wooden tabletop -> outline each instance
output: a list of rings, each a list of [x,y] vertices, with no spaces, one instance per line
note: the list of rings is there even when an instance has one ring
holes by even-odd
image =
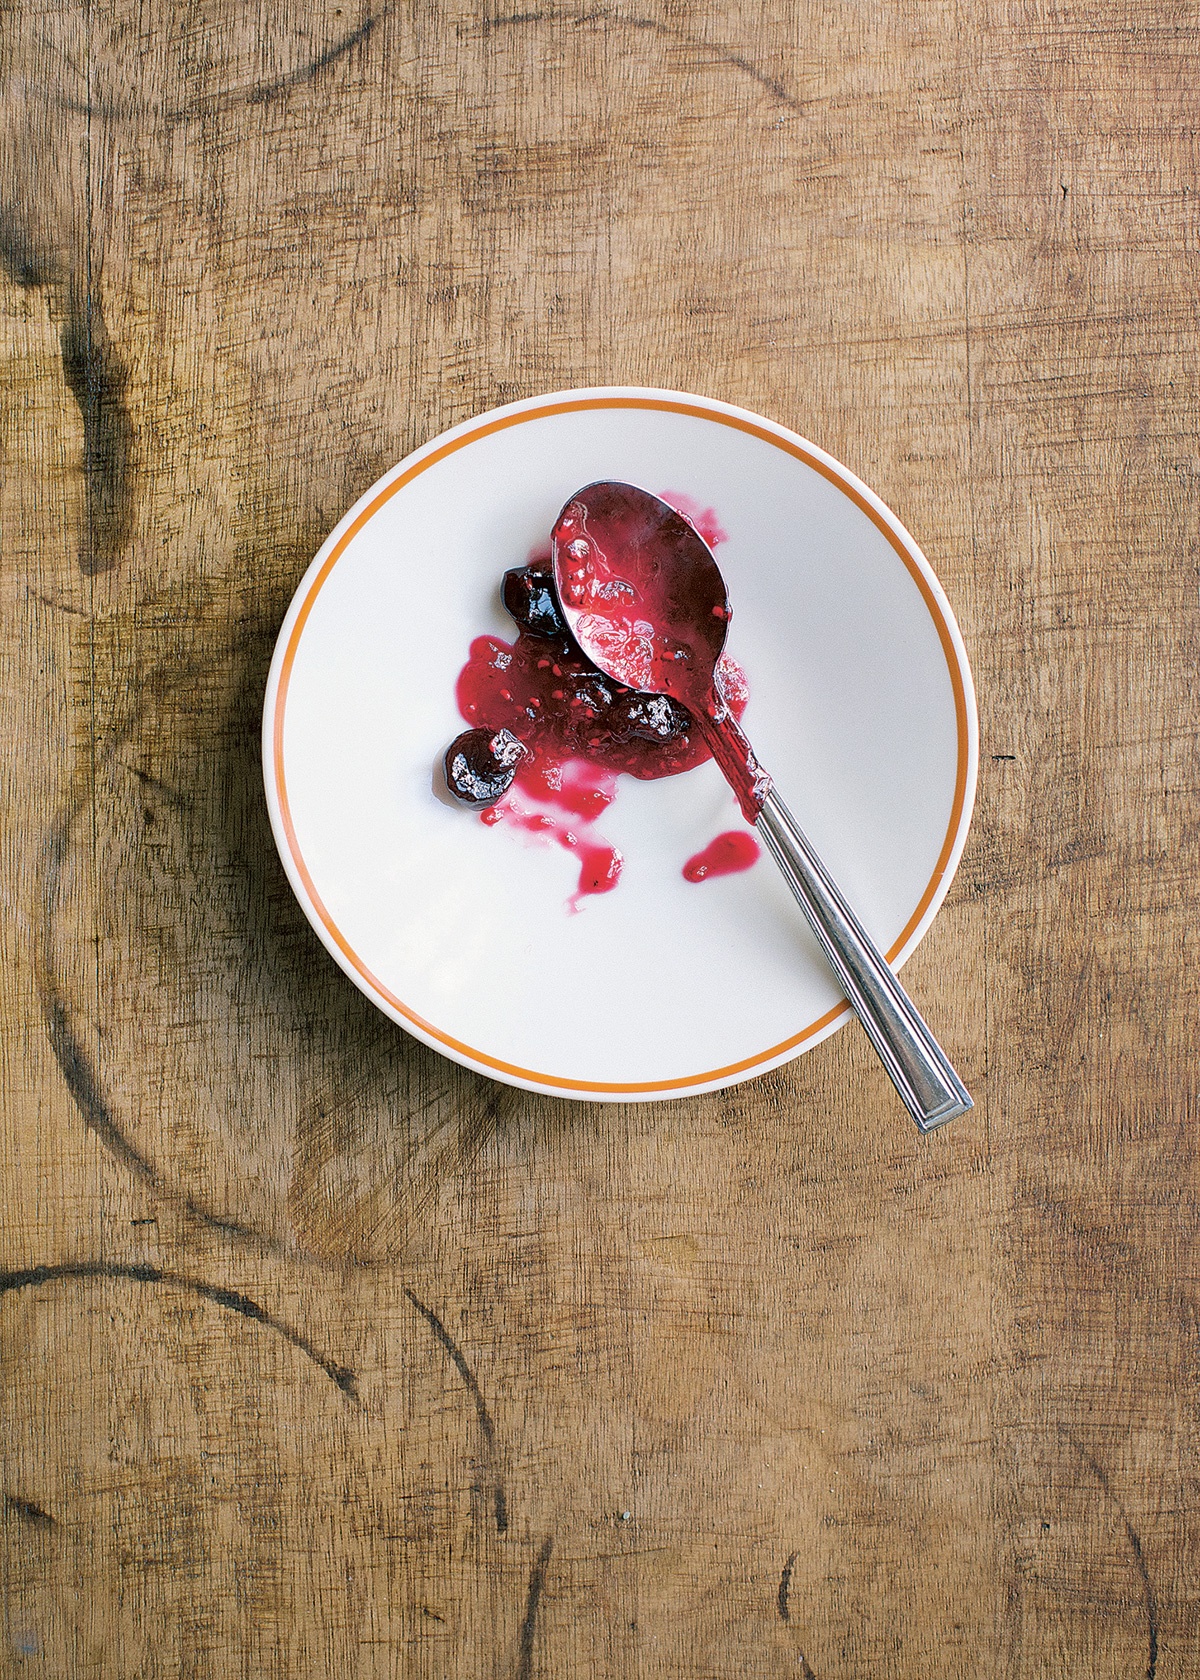
[[[777,0],[473,7],[460,0],[44,2],[4,12],[0,250],[3,813],[0,831],[2,1080],[0,1672],[58,1677],[462,1677],[1167,1678],[1200,1674],[1198,1486],[1197,699],[1200,445],[1195,11],[1170,0],[845,6]],[[789,1066],[723,1094],[616,1107],[532,1097],[461,1070],[393,1028],[326,957],[288,891],[264,813],[256,739],[272,639],[305,565],[334,521],[381,472],[439,430],[509,398],[592,383],[659,385],[729,399],[794,428],[850,465],[896,509],[936,566],[964,631],[980,695],[979,801],[960,875],[906,976],[978,1100],[972,1116],[919,1138],[854,1024]]]

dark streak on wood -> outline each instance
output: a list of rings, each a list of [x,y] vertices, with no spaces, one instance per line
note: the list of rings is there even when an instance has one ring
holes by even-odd
[[[238,109],[262,106],[318,79],[323,72],[365,43],[393,8],[386,4],[367,17],[361,25],[336,42],[324,52],[292,70],[263,82],[243,87],[226,88],[179,106],[160,109],[131,102],[124,104],[92,100],[80,100],[60,96],[56,101],[60,109],[91,119],[109,122],[144,122],[157,120],[170,125],[185,123]]]
[[[85,1123],[119,1162],[157,1190],[163,1188],[154,1168],[125,1137],[116,1125],[85,1051],[71,1028],[65,1005],[60,998],[51,995],[43,998],[49,1041],[68,1089]]]
[[[85,265],[65,263],[38,250],[34,240],[11,213],[0,219],[0,269],[24,289],[46,289],[52,316],[58,323],[63,377],[78,407],[83,425],[83,468],[86,490],[86,510],[78,563],[86,576],[102,573],[114,566],[133,526],[133,424],[124,399],[129,374],[108,333],[97,288]]]
[[[65,1003],[49,986],[43,977],[43,1005],[49,1041],[68,1089],[84,1122],[116,1159],[159,1194],[172,1199],[170,1190],[150,1161],[129,1141],[116,1122],[85,1051],[72,1029]],[[189,1197],[181,1197],[182,1206],[191,1217],[230,1236],[262,1242],[260,1235],[238,1222],[215,1215],[198,1205]]]
[[[325,1356],[304,1336],[287,1323],[276,1318],[251,1298],[237,1291],[147,1265],[89,1261],[0,1272],[0,1296],[25,1288],[63,1280],[122,1280],[163,1285],[182,1289],[273,1330],[301,1352],[324,1372],[348,1398],[359,1404],[355,1372]]]
[[[426,1320],[453,1362],[474,1402],[481,1430],[490,1450],[494,1445],[494,1426],[487,1406],[476,1379],[462,1352],[437,1314],[417,1297],[410,1289],[406,1288],[404,1292],[410,1302]]]
[[[22,288],[28,290],[41,288],[49,284],[52,277],[50,268],[38,255],[30,238],[10,218],[0,219],[0,269]]]
[[[83,424],[83,467],[86,489],[85,523],[79,558],[80,569],[89,576],[106,572],[115,565],[133,526],[133,424],[124,400],[128,373],[106,330],[100,300],[93,285],[70,288],[59,335],[64,378],[78,406]]]
[[[1066,1428],[1060,1425],[1059,1432],[1094,1476],[1099,1486],[1119,1517],[1132,1551],[1142,1585],[1148,1636],[1148,1657],[1144,1680],[1156,1680],[1158,1653],[1158,1605],[1145,1557],[1141,1539],[1122,1502],[1113,1489],[1106,1473],[1100,1463],[1073,1436]]]
[[[493,1420],[474,1374],[464,1355],[438,1315],[415,1295],[411,1289],[405,1288],[405,1296],[424,1318],[453,1363],[474,1403],[480,1429],[491,1460],[495,1455],[495,1434]],[[494,1514],[497,1531],[503,1535],[508,1529],[508,1516],[506,1494],[493,1462],[491,1466],[494,1479]]]
[[[58,983],[53,958],[53,930],[59,907],[61,876],[75,824],[89,805],[87,790],[79,788],[56,814],[46,833],[46,866],[43,891],[43,919],[38,952],[39,990],[48,1039],[67,1087],[84,1122],[119,1163],[125,1166],[158,1194],[182,1207],[189,1217],[225,1235],[276,1250],[279,1244],[241,1223],[210,1212],[188,1196],[173,1192],[152,1164],[123,1133],[105,1097],[89,1059],[72,1026],[69,1010]],[[138,714],[135,710],[109,750],[114,753],[132,731]]]
[[[546,1570],[553,1548],[553,1537],[547,1537],[542,1544],[530,1574],[525,1612],[520,1629],[516,1675],[518,1680],[531,1680],[539,1604],[544,1586]]]
[[[782,1571],[777,1598],[778,1614],[785,1623],[790,1623],[791,1617],[789,1598],[794,1567],[799,1554],[795,1550],[788,1558]],[[797,1653],[799,1665],[799,1680],[816,1680],[815,1674],[803,1653]]]
[[[88,616],[84,609],[74,606],[62,601],[58,601],[28,586],[26,586],[26,598],[35,601],[49,609],[70,615],[84,617]]]
[[[580,13],[547,9],[483,18],[478,27],[485,34],[503,28],[556,23],[569,23],[579,27],[597,23],[655,34],[708,56],[712,62],[740,70],[780,102],[799,113],[805,105],[776,78],[770,76],[746,57],[723,44],[709,42],[657,19],[644,17],[629,17],[605,7],[597,7]]]
[[[46,289],[52,317],[58,322],[63,377],[78,407],[83,425],[83,470],[86,492],[84,527],[79,553],[80,569],[87,577],[105,572],[114,566],[132,530],[134,497],[133,424],[124,399],[129,373],[106,328],[101,300],[91,272],[81,263],[69,264],[39,251],[33,238],[11,212],[0,220],[0,268],[24,289]]]
[[[229,103],[244,103],[248,105],[260,105],[268,102],[293,88],[315,80],[321,73],[358,47],[366,43],[389,9],[385,8],[369,15],[361,25],[327,50],[306,64],[273,80],[257,85],[240,95],[233,89],[227,97]]]
[[[781,1619],[786,1622],[790,1620],[789,1595],[793,1569],[799,1553],[794,1552],[788,1557],[782,1572],[777,1596],[778,1612]]]
[[[45,1530],[57,1526],[55,1518],[32,1501],[3,1492],[0,1496],[0,1508],[26,1522],[35,1528]]]
[[[135,766],[132,769],[132,773],[139,783],[157,793],[176,809],[189,810],[191,802],[185,795],[148,771]]]

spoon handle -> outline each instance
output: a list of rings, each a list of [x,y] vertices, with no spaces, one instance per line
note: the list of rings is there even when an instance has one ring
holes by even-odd
[[[870,938],[798,824],[772,786],[764,798],[756,824],[765,843],[778,864],[877,1053],[919,1129],[926,1132],[970,1110],[974,1103],[946,1056],[888,964]]]

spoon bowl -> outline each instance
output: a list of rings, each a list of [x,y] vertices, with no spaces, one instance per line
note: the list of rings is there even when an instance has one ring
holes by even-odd
[[[552,548],[559,601],[576,640],[592,662],[614,680],[644,692],[665,694],[694,710],[707,706],[714,687],[716,665],[725,644],[731,614],[725,582],[710,548],[689,521],[662,499],[630,484],[600,480],[579,490],[564,507],[552,531]]]
[[[632,689],[672,697],[690,711],[750,823],[755,823],[771,784],[727,705],[719,680],[718,666],[732,616],[725,582],[710,548],[690,522],[659,497],[626,482],[598,481],[577,492],[565,505],[552,530],[552,549],[556,586],[563,611],[581,649],[604,673]]]

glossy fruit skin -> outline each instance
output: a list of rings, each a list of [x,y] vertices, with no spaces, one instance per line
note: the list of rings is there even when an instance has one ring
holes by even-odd
[[[528,751],[510,730],[481,727],[466,730],[454,740],[446,751],[443,762],[447,787],[457,800],[473,808],[480,809],[493,805],[507,793],[513,781],[518,765]]]
[[[532,634],[570,643],[572,638],[559,604],[552,572],[532,565],[508,570],[504,575],[501,592],[503,604],[518,626]]]
[[[687,709],[666,695],[651,695],[628,690],[620,695],[609,716],[609,725],[620,738],[635,738],[662,745],[678,741],[687,736],[691,721]]]

